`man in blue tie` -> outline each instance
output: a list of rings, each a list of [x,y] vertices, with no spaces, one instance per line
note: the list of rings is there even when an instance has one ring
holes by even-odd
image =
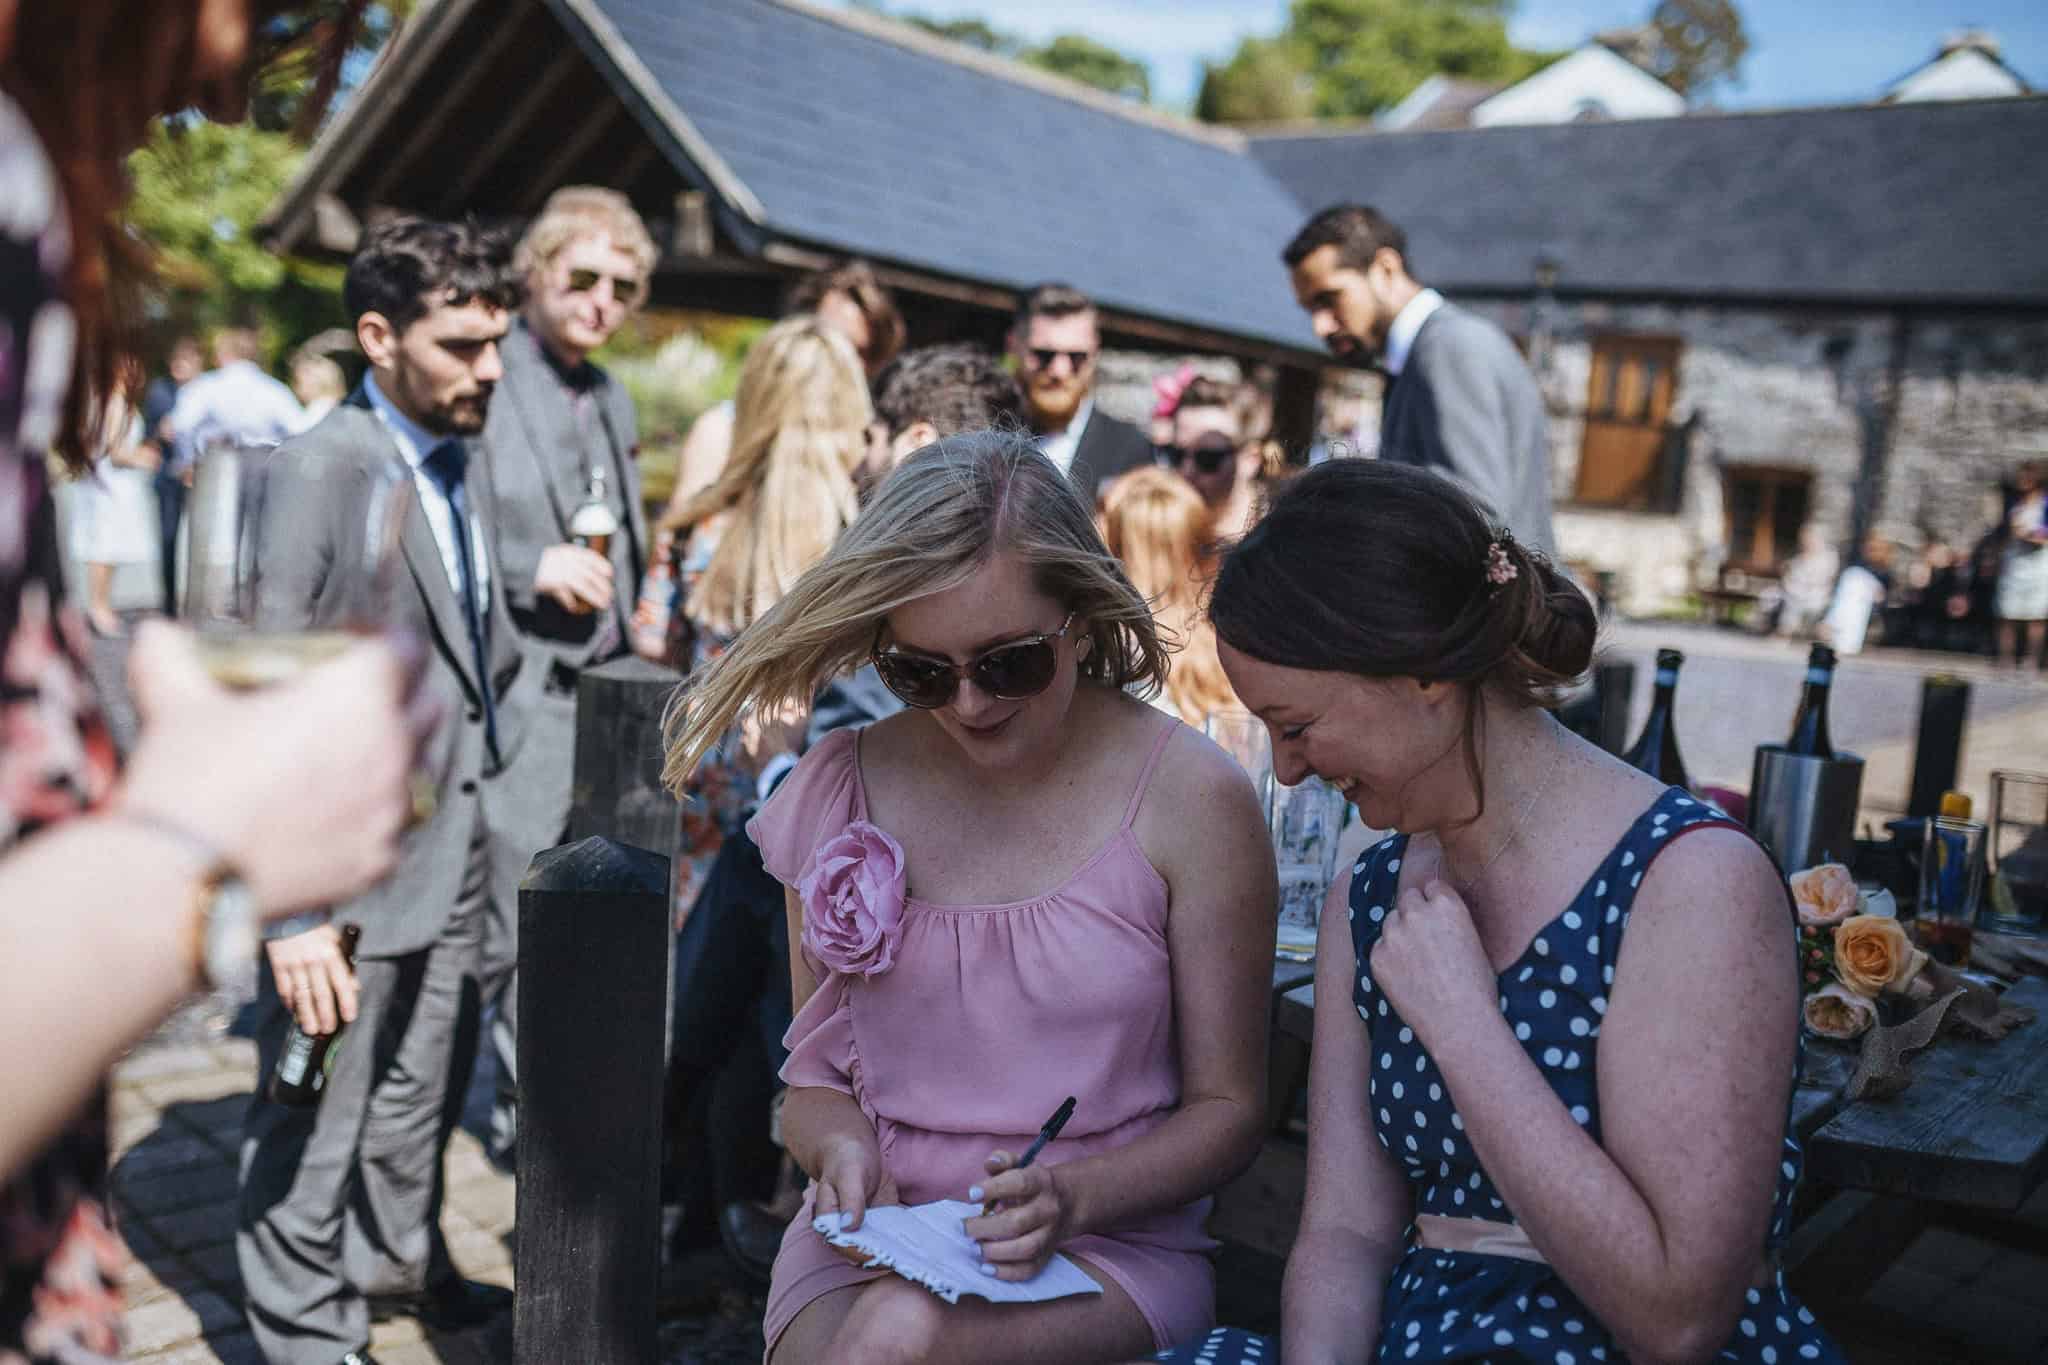
[[[286,631],[345,625],[364,585],[347,582],[366,528],[365,491],[379,473],[408,467],[416,495],[400,540],[406,569],[389,596],[390,625],[420,641],[427,665],[421,692],[436,701],[443,721],[425,766],[439,787],[391,879],[315,926],[290,926],[268,944],[259,1043],[263,1078],[275,1067],[290,1023],[316,1036],[348,1023],[316,1109],[254,1099],[245,1122],[237,1251],[250,1326],[272,1365],[375,1365],[368,1353],[372,1310],[382,1301],[449,1330],[481,1324],[510,1305],[508,1291],[463,1281],[449,1262],[439,1229],[443,1154],[472,1052],[482,937],[491,894],[482,793],[509,765],[521,740],[515,714],[499,706],[523,658],[493,556],[493,484],[475,445],[502,369],[497,350],[519,296],[502,243],[470,226],[401,218],[370,229],[350,266],[344,291],[370,371],[355,395],[275,455],[258,548],[258,614],[265,628]],[[338,925],[362,929],[353,972],[342,957]]]

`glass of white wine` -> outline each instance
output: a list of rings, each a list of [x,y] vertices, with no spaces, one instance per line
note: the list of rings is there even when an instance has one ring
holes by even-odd
[[[318,627],[277,628],[275,619],[300,617],[302,603],[264,611],[265,585],[262,562],[265,536],[279,534],[276,501],[287,496],[308,497],[307,486],[286,490],[276,443],[222,437],[206,444],[198,458],[188,510],[184,617],[194,630],[203,664],[217,681],[233,689],[248,690],[279,684],[335,657],[365,637],[384,633],[396,626],[395,596],[405,571],[400,542],[417,495],[411,472],[396,456],[373,470],[366,484],[333,490],[353,503],[324,594],[339,604]],[[421,770],[411,780],[415,825],[432,815],[439,783],[434,774]]]

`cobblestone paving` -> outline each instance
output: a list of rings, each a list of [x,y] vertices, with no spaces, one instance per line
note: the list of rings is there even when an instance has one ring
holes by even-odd
[[[135,1257],[123,1287],[129,1359],[160,1365],[264,1365],[243,1317],[234,1248],[237,1142],[255,1080],[254,1043],[230,1033],[228,1012],[203,999],[185,1009],[116,1068],[112,1096],[115,1155],[112,1175],[119,1226]],[[761,1297],[742,1286],[716,1251],[683,1263],[664,1279],[662,1365],[748,1365],[761,1359]],[[456,1267],[471,1279],[513,1286],[514,1181],[488,1160],[477,1138],[466,1127],[450,1140],[443,1228]],[[381,1365],[484,1365],[511,1360],[509,1326],[453,1336],[428,1332],[412,1318],[399,1318],[375,1327],[372,1349]],[[488,1105],[488,1084],[481,1077],[470,1098]]]

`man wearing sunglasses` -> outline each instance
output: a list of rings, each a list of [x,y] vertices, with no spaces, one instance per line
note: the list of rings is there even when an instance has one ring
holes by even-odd
[[[1009,335],[1009,352],[1016,365],[1041,451],[1066,473],[1093,506],[1104,484],[1131,469],[1153,463],[1150,440],[1137,427],[1097,411],[1092,399],[1100,347],[1097,310],[1090,297],[1064,284],[1043,284],[1026,294]]]
[[[642,221],[624,197],[609,189],[573,186],[554,192],[520,241],[513,265],[526,290],[525,308],[502,344],[504,374],[484,435],[498,490],[499,565],[531,679],[502,704],[522,722],[528,740],[514,772],[490,794],[491,862],[498,915],[486,928],[484,993],[499,1008],[491,1036],[501,1086],[491,1145],[501,1158],[512,1148],[517,887],[535,853],[562,842],[570,810],[577,675],[624,652],[648,541],[638,473],[636,410],[623,385],[589,360],[644,300],[657,251]],[[577,542],[570,525],[585,505],[601,499],[617,531],[600,550]]]

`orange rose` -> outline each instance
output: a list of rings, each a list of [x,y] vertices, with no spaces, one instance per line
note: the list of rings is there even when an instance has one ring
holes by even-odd
[[[1802,1014],[1807,1027],[1814,1033],[1834,1039],[1849,1040],[1859,1036],[1875,1022],[1876,1010],[1871,1001],[1837,983],[1831,983],[1806,997],[1802,1005]]]
[[[1837,863],[1826,863],[1793,874],[1789,880],[1799,920],[1803,926],[1814,927],[1837,924],[1855,912],[1859,903],[1859,891],[1847,866]]]
[[[1849,989],[1870,998],[1885,990],[1903,990],[1924,963],[1927,955],[1913,946],[1896,919],[1856,914],[1836,925],[1834,932],[1836,974]]]

